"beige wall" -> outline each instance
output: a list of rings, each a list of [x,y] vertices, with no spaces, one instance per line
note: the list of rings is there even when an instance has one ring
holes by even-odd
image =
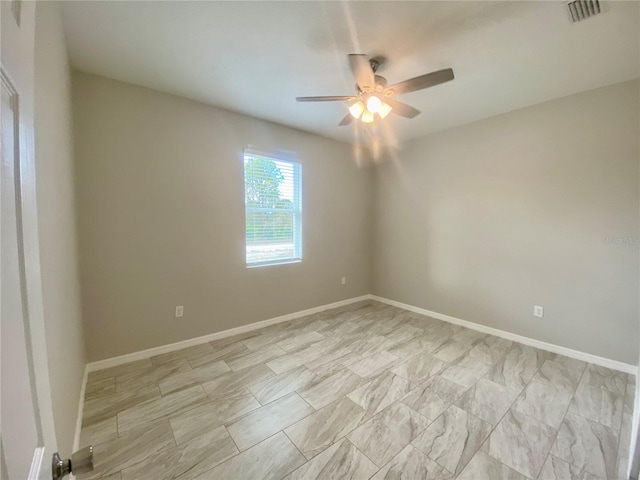
[[[36,11],[35,78],[35,146],[41,264],[45,324],[53,408],[58,448],[63,457],[71,454],[80,392],[86,362],[81,318],[73,179],[73,156],[70,73],[65,50],[64,38],[58,4],[51,2],[39,2]]]
[[[374,233],[374,294],[536,339],[633,364],[638,360],[638,245],[603,243],[609,237],[632,237],[637,240],[639,233],[638,170],[639,82],[633,81],[563,98],[426,137],[407,144],[395,160],[376,169]],[[533,305],[544,305],[544,318],[532,317]]]
[[[370,293],[370,228],[372,171],[355,166],[351,146],[321,137],[196,103],[185,99],[83,73],[74,73],[73,80],[80,249],[84,315],[89,361],[93,361],[208,334],[276,316]],[[244,255],[244,193],[242,151],[249,144],[259,151],[289,150],[296,153],[303,167],[303,262],[296,264],[246,269]],[[184,318],[173,318],[176,305],[184,305]],[[347,285],[341,285],[341,276],[347,276]]]

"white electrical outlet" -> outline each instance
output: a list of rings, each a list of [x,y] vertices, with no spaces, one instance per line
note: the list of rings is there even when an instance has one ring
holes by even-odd
[[[341,279],[341,284],[344,285],[346,284],[346,278],[344,275]]]
[[[178,318],[183,317],[184,311],[184,307],[182,306],[176,306],[175,311],[175,317]]]
[[[541,306],[536,306],[538,305],[534,306],[534,316],[539,317],[543,317],[544,312],[544,308]]]

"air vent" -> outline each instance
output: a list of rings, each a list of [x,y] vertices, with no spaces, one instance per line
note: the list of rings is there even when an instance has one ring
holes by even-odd
[[[567,7],[569,11],[571,18],[574,23],[584,20],[595,15],[599,14],[601,11],[599,0],[576,0],[571,2],[567,3]]]

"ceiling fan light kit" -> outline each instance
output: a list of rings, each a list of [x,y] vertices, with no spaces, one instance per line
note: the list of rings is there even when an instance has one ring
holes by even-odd
[[[392,107],[385,103],[383,101],[377,113],[383,119],[392,111]]]
[[[368,110],[365,110],[360,118],[361,121],[368,124],[373,123],[375,118],[373,113]]]
[[[354,119],[359,119],[364,123],[371,123],[374,121],[376,112],[383,120],[393,108],[375,96],[371,96],[367,99],[366,106],[362,100],[357,101],[349,107],[349,112]]]
[[[369,59],[363,54],[348,54],[350,68],[356,80],[356,96],[348,96],[295,97],[300,102],[335,101],[357,101],[348,107],[349,113],[338,125],[342,126],[347,125],[354,119],[359,119],[362,123],[370,124],[374,122],[376,113],[383,120],[390,112],[406,118],[413,118],[418,115],[420,111],[406,104],[390,98],[390,97],[431,87],[454,79],[453,69],[449,68],[412,78],[388,87],[384,77],[375,74],[383,60],[379,58]]]
[[[349,110],[354,119],[359,119],[365,109],[364,103],[360,100],[355,103],[349,107]]]

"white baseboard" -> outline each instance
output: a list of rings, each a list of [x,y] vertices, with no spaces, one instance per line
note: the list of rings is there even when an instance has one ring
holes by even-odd
[[[84,405],[84,400],[86,391],[87,381],[89,369],[88,368],[89,364],[85,365],[85,366],[81,388],[79,398],[79,403],[77,412],[77,416],[72,451],[75,452],[79,450],[80,446],[80,440],[82,424]]]
[[[370,299],[430,317],[478,331],[517,342],[554,353],[623,372],[630,374],[637,375],[638,371],[638,366],[633,365],[587,353],[549,343],[486,326],[429,310],[374,295],[369,295]]]
[[[207,335],[149,349],[93,362],[87,363],[87,372],[100,370],[127,363],[138,360],[146,359],[158,355],[205,343],[219,339],[240,334],[283,322],[292,320],[324,311],[330,309],[335,308],[370,299],[371,295],[365,295],[348,299],[284,315]]]

